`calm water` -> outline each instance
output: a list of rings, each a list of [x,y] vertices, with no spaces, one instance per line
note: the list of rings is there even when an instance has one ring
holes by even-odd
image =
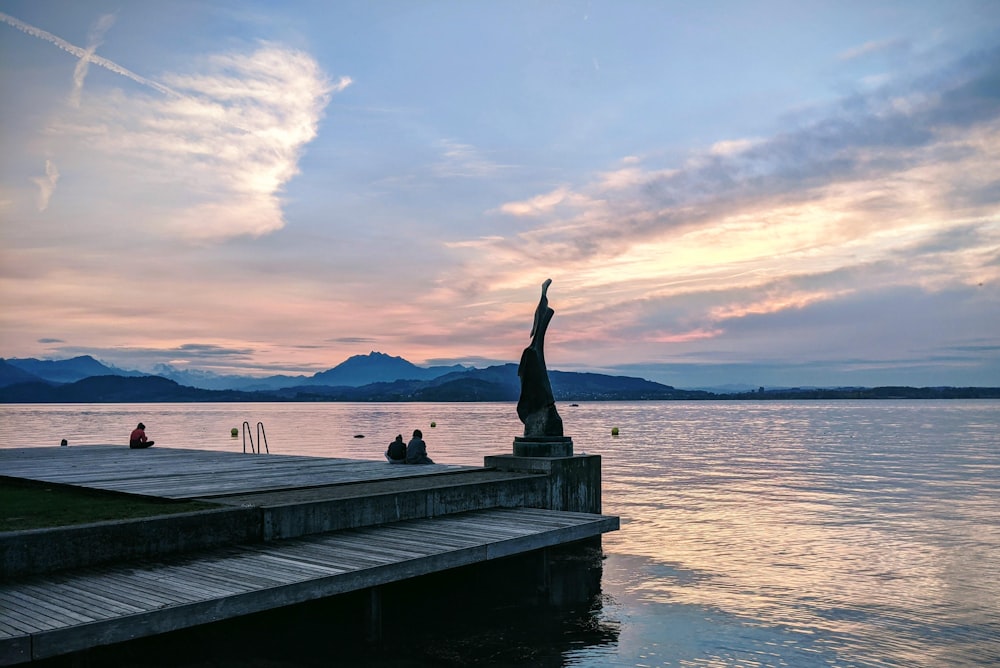
[[[1000,402],[992,401],[869,402],[684,402],[588,403],[558,407],[577,450],[603,456],[604,512],[622,517],[622,531],[606,535],[601,600],[580,620],[545,631],[560,638],[533,637],[539,648],[531,659],[476,657],[478,665],[537,664],[549,639],[560,651],[546,666],[1000,666]],[[431,456],[439,462],[480,465],[485,455],[509,452],[513,436],[522,431],[511,404],[201,404],[0,406],[0,447],[55,445],[64,437],[73,445],[126,442],[129,431],[141,419],[158,445],[240,452],[243,440],[230,438],[230,428],[263,421],[271,453],[377,458],[395,434],[423,428]]]

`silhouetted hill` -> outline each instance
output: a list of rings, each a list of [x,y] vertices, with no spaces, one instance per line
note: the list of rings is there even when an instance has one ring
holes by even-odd
[[[6,360],[0,359],[0,387],[4,387],[12,384],[34,382],[44,382],[41,378],[7,362]]]
[[[40,379],[57,383],[70,383],[89,377],[106,375],[133,376],[144,375],[133,371],[128,371],[105,365],[88,355],[62,360],[41,360],[33,358],[14,358],[5,360],[10,364],[35,376]]]
[[[315,374],[309,380],[308,384],[313,385],[344,386],[358,387],[379,382],[390,382],[398,380],[430,380],[454,371],[463,371],[468,369],[460,365],[428,367],[419,367],[400,357],[387,355],[383,353],[373,351],[366,355],[353,356],[329,370]]]
[[[68,384],[54,386],[41,382],[22,383],[0,388],[0,403],[135,403],[158,402],[217,402],[267,400],[271,401],[279,399],[273,396],[266,399],[257,399],[253,393],[234,391],[214,391],[182,386],[173,381],[155,376],[128,377],[112,375],[91,377]]]

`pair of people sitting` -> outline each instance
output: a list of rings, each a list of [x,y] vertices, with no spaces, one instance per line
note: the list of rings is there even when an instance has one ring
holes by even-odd
[[[397,435],[396,439],[390,443],[385,455],[388,461],[393,464],[433,464],[434,462],[427,456],[426,444],[422,438],[422,432],[417,428],[413,433],[413,438],[406,444],[404,444],[402,435]]]

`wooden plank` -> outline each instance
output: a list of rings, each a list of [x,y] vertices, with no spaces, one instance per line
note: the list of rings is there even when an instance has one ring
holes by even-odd
[[[0,604],[2,604],[5,619],[10,619],[12,624],[22,624],[31,625],[33,631],[50,629],[66,626],[65,621],[50,615],[46,611],[38,609],[32,605],[30,599],[26,599],[23,595],[19,595],[16,591],[0,593]]]
[[[398,535],[403,538],[410,537],[415,540],[425,540],[434,541],[443,546],[455,549],[474,545],[479,541],[465,534],[460,534],[453,532],[444,532],[434,528],[409,527],[388,525],[384,528],[388,535]]]
[[[65,587],[77,589],[83,593],[94,592],[100,593],[118,601],[133,602],[145,610],[181,604],[192,600],[192,596],[181,596],[174,592],[166,593],[157,582],[145,584],[135,579],[125,582],[113,572],[109,573],[90,569],[74,572],[73,576],[63,575],[57,578],[55,582]]]
[[[18,608],[14,608],[10,601],[0,597],[0,601],[6,607],[3,610],[3,624],[19,630],[18,636],[23,635],[29,636],[45,628],[33,617],[27,614],[22,610]]]
[[[107,608],[100,610],[91,609],[96,614],[88,614],[84,606],[79,605],[79,601],[64,595],[64,592],[57,592],[52,588],[30,585],[19,588],[21,592],[38,607],[45,610],[46,614],[52,614],[64,619],[81,623],[87,623],[108,615]]]
[[[145,612],[148,608],[144,608],[89,591],[84,591],[77,587],[53,586],[47,587],[24,585],[25,591],[33,596],[44,598],[45,597],[64,602],[83,614],[96,615],[108,614],[123,615]]]

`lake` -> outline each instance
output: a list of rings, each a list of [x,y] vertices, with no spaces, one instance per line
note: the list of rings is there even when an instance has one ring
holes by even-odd
[[[726,402],[587,402],[557,407],[577,451],[602,455],[604,513],[621,516],[622,530],[605,535],[601,595],[584,615],[568,614],[556,624],[521,627],[523,612],[511,611],[499,624],[531,646],[518,656],[465,654],[465,662],[480,665],[639,666],[1000,666],[1000,401],[950,401]],[[256,442],[256,423],[262,422],[271,453],[378,459],[394,435],[422,428],[431,458],[442,463],[481,465],[485,455],[508,453],[521,428],[513,403],[383,404],[306,403],[216,404],[151,404],[0,405],[0,447],[100,444],[126,444],[130,430],[141,420],[158,446],[242,451],[243,439],[229,436],[246,421]],[[365,665],[422,666],[445,662],[441,656],[417,652]],[[424,620],[438,644],[461,641]],[[326,665],[332,657],[315,657],[315,661],[288,659],[282,665]]]

